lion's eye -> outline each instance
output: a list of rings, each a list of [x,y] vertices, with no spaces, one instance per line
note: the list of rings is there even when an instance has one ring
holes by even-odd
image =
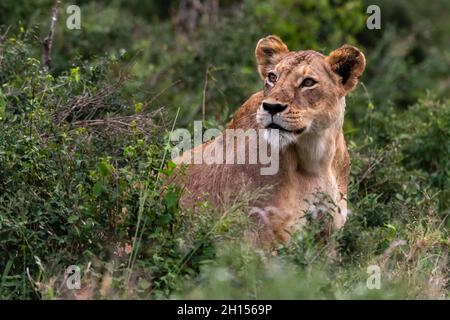
[[[317,83],[318,82],[311,78],[307,78],[303,80],[301,84],[302,87],[311,87]]]
[[[268,79],[271,83],[275,83],[277,79],[277,76],[272,72],[271,71],[268,75]]]

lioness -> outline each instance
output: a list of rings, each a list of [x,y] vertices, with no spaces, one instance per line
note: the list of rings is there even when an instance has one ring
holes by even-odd
[[[270,152],[279,152],[279,169],[274,175],[262,175],[260,169],[263,164],[191,164],[194,154],[203,153],[208,146],[219,144],[222,149],[224,138],[206,143],[175,159],[175,163],[189,163],[183,182],[186,189],[180,203],[185,207],[192,207],[201,199],[206,199],[215,204],[232,201],[240,189],[253,190],[263,187],[272,186],[271,191],[255,202],[256,212],[264,225],[262,239],[280,241],[287,241],[291,233],[299,226],[306,222],[305,213],[309,212],[315,217],[323,204],[318,199],[318,193],[327,196],[336,206],[331,210],[333,230],[342,227],[346,221],[347,211],[346,195],[350,161],[342,129],[345,109],[345,96],[357,83],[365,68],[365,57],[356,47],[345,45],[332,52],[327,56],[312,50],[291,52],[278,36],[271,35],[258,41],[255,52],[259,75],[264,82],[264,89],[252,95],[236,112],[226,129],[254,129],[267,140],[272,147]],[[238,154],[244,151],[235,146],[230,150],[224,150],[225,153],[234,152]]]

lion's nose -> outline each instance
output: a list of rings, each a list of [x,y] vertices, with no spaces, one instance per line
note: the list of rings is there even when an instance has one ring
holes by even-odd
[[[287,108],[287,105],[285,104],[275,103],[271,103],[263,102],[262,107],[263,105],[263,109],[272,115],[274,115],[283,111]]]

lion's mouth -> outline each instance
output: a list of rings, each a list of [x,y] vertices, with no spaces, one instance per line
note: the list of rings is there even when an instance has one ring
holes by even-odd
[[[277,129],[281,131],[288,132],[292,133],[299,134],[303,133],[305,131],[306,127],[301,128],[296,130],[288,130],[275,123],[272,123],[267,126],[266,125],[266,129]]]

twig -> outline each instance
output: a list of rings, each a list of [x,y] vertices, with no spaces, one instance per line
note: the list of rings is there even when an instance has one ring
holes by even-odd
[[[169,89],[177,85],[183,81],[179,80],[176,80],[168,86],[164,88],[150,99],[149,101],[145,103],[145,106],[147,106],[149,105],[155,100]]]
[[[6,38],[11,26],[9,25],[3,35],[0,35],[0,43],[3,44],[5,42]],[[0,49],[0,67],[2,66],[3,58],[3,56],[4,46],[1,46]]]
[[[44,50],[43,53],[43,59],[44,69],[47,73],[49,71],[51,66],[52,60],[51,54],[52,52],[53,38],[55,33],[59,7],[61,3],[60,0],[56,1],[55,5],[52,9],[52,14],[50,30],[47,36],[44,38],[43,43]]]
[[[205,80],[202,93],[202,120],[203,124],[205,123],[206,105],[206,93],[208,82],[209,71],[209,67],[208,67],[205,72]]]
[[[0,36],[0,42],[2,43],[4,42],[11,27],[9,24],[6,30],[3,34],[3,35]]]
[[[96,92],[89,92],[85,91],[80,95],[74,98],[66,105],[58,107],[55,116],[57,123],[61,123],[66,121],[73,122],[80,120],[88,120],[92,118],[97,111],[108,107],[107,99],[115,93],[123,84],[128,78],[125,76],[120,76],[118,80],[114,83],[106,86]]]
[[[380,163],[384,161],[384,159],[386,152],[382,152],[380,156],[378,158],[374,159],[374,162],[370,163],[367,169],[361,177],[357,180],[356,185],[360,185],[373,171]]]
[[[73,122],[70,124],[72,128],[85,127],[105,127],[110,130],[119,132],[125,134],[131,134],[132,132],[131,128],[135,128],[143,134],[147,134],[151,129],[156,127],[152,120],[152,114],[138,114],[140,115],[124,116],[120,116],[103,119],[82,120]]]
[[[202,102],[201,107],[202,117],[203,123],[205,123],[206,113],[206,97],[208,85],[208,81],[210,77],[212,81],[216,81],[212,74],[212,72],[214,72],[219,70],[222,68],[217,68],[213,66],[209,66],[205,71],[205,79],[203,88],[202,93]]]

